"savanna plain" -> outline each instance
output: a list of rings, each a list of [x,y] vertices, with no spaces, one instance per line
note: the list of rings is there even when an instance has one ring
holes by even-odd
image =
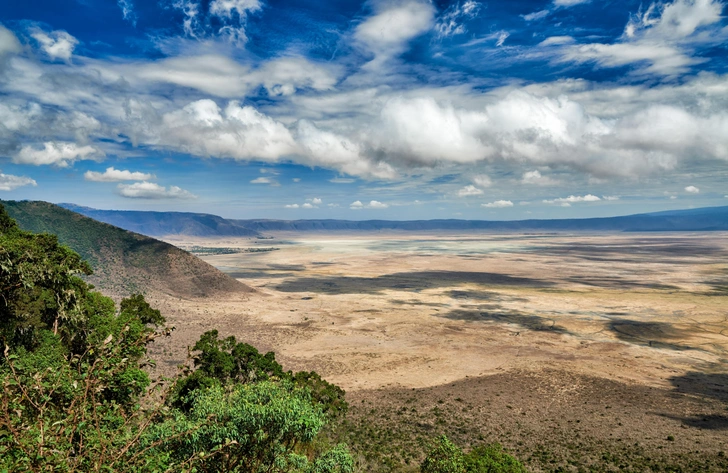
[[[533,471],[728,471],[728,318],[728,233],[585,234],[372,233],[275,233],[266,238],[221,238],[169,237],[164,240],[199,255],[202,259],[252,288],[248,293],[204,299],[154,295],[150,298],[176,328],[172,337],[154,343],[160,371],[174,372],[201,333],[212,328],[272,352],[287,370],[314,370],[345,389],[350,407],[347,417],[326,432],[333,441],[347,441],[365,471],[414,471],[436,435],[445,434],[463,447],[498,442]]]

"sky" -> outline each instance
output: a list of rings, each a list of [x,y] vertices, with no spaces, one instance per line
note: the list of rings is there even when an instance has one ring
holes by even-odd
[[[395,0],[28,0],[0,5],[0,199],[65,202],[103,209],[165,210],[203,212],[234,218],[317,219],[415,219],[448,218],[496,220],[597,217],[674,209],[728,205],[728,22],[724,3],[717,0],[676,0],[669,2],[562,0],[461,1]]]

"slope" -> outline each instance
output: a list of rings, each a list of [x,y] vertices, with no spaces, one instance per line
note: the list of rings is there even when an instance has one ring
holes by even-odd
[[[67,245],[77,252],[93,266],[94,273],[88,280],[110,294],[123,296],[133,292],[147,292],[157,291],[180,297],[203,297],[215,294],[251,291],[249,287],[228,276],[196,257],[167,243],[100,222],[50,203],[33,201],[1,201],[7,211],[23,229],[35,232],[46,232],[58,235],[59,241]]]
[[[86,216],[98,221],[106,223],[128,230],[151,236],[181,235],[207,237],[216,236],[258,236],[257,232],[215,215],[183,212],[129,211],[102,210],[65,203],[59,204],[59,206]]]

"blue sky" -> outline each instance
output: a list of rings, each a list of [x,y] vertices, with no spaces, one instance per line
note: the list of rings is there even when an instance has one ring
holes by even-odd
[[[29,0],[0,6],[0,198],[74,203],[100,208],[209,212],[231,218],[282,218],[411,219],[434,218],[506,219],[591,217],[704,206],[728,205],[728,25],[725,4],[716,0],[678,0],[663,2],[558,0],[433,2],[425,0],[329,1],[305,0]]]

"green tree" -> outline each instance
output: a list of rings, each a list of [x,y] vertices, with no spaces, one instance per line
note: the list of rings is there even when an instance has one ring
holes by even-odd
[[[172,405],[183,410],[190,410],[192,397],[197,391],[207,389],[215,385],[242,384],[254,383],[271,379],[292,381],[295,386],[309,389],[313,402],[322,406],[323,412],[332,417],[346,412],[348,406],[345,400],[345,393],[341,388],[326,381],[315,372],[299,372],[295,374],[285,370],[276,360],[273,352],[262,354],[253,346],[238,341],[232,336],[220,340],[217,329],[203,333],[192,349],[195,353],[193,360],[195,370],[190,370],[185,377],[178,381],[172,400]]]
[[[427,455],[422,463],[420,468],[422,473],[465,473],[464,455],[460,448],[451,442],[446,436],[442,435],[438,440],[436,445]]]
[[[351,473],[352,459],[343,445],[310,458],[303,454],[325,421],[324,406],[311,400],[314,390],[296,385],[290,372],[284,372],[271,352],[263,355],[249,345],[236,343],[235,339],[218,340],[216,331],[208,333],[199,343],[198,370],[209,385],[189,391],[190,410],[170,409],[165,402],[168,392],[157,393],[145,370],[148,343],[168,331],[158,327],[166,320],[138,294],[122,300],[118,314],[112,300],[92,290],[79,276],[91,271],[78,255],[62,245],[51,235],[37,235],[20,230],[0,207],[0,338],[3,348],[0,365],[0,471],[127,472],[198,471],[251,471],[311,473]],[[305,377],[326,388],[317,375]]]

